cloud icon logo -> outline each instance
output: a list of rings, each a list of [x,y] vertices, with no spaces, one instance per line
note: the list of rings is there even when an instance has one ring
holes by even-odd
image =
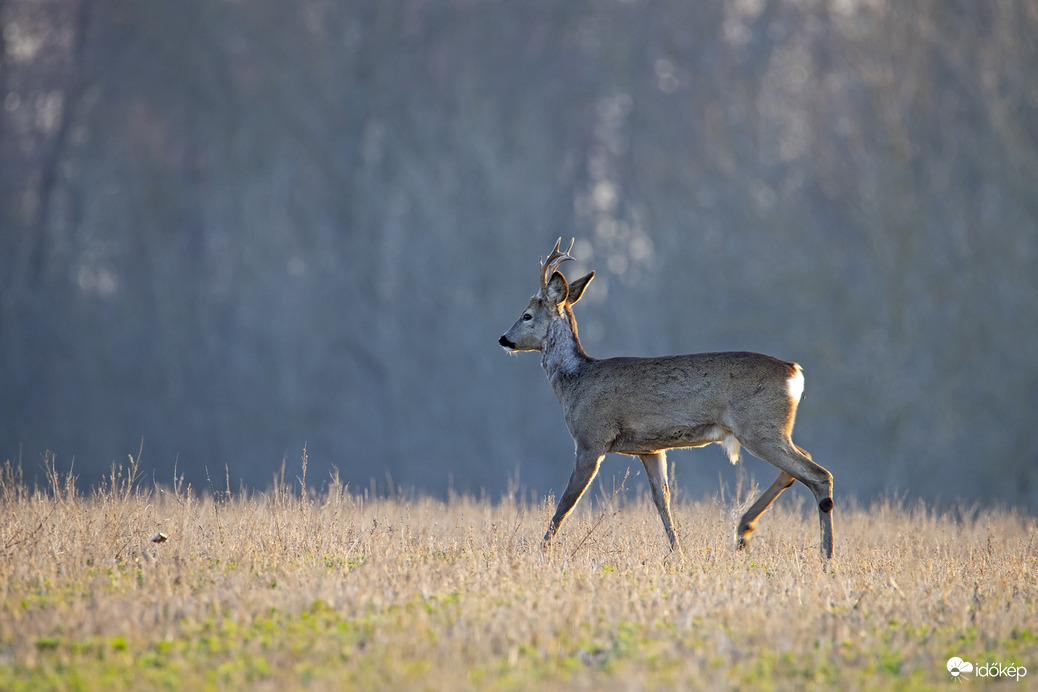
[[[947,662],[946,668],[953,677],[957,678],[964,673],[969,673],[973,672],[973,664],[958,657],[952,657]]]

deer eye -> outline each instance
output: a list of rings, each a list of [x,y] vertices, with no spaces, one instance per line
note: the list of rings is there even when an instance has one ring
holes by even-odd
[[[533,316],[529,313],[524,313],[522,317],[523,321],[529,321],[533,319]]]

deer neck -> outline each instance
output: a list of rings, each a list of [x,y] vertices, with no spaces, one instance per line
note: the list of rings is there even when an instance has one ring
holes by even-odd
[[[592,360],[583,350],[578,337],[576,322],[570,309],[566,309],[560,319],[553,320],[549,327],[542,351],[542,365],[554,390],[561,400],[562,392],[568,383],[573,381],[584,365]]]

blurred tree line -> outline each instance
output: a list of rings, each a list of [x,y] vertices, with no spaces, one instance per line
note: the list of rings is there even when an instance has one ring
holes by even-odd
[[[747,348],[803,363],[808,382],[796,438],[836,475],[837,493],[867,498],[884,490],[941,501],[1000,502],[1038,509],[1038,4],[1028,1],[885,0],[523,0],[202,1],[3,0],[0,13],[0,454],[33,470],[47,449],[89,483],[140,446],[155,480],[223,478],[261,488],[306,446],[315,483],[333,467],[357,488],[392,483],[430,492],[503,492],[509,483],[558,492],[568,476],[573,449],[536,356],[506,359],[495,344],[536,288],[537,262],[558,236],[578,237],[571,275],[593,268],[599,273],[578,313],[586,349],[599,357]],[[682,492],[715,492],[725,468],[719,452],[674,453]],[[750,459],[749,470],[770,481],[771,468]]]

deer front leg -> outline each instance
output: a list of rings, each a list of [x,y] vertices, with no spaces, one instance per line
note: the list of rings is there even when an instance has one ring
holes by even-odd
[[[670,511],[670,493],[665,453],[659,452],[652,454],[648,454],[639,456],[645,467],[651,490],[652,497],[660,516],[671,547],[671,551],[680,554],[681,549],[673,527],[673,523]]]
[[[545,534],[543,542],[544,546],[548,546],[562,522],[579,500],[597,473],[604,454],[578,448],[576,454],[575,465],[567,486],[558,503],[556,511]]]

